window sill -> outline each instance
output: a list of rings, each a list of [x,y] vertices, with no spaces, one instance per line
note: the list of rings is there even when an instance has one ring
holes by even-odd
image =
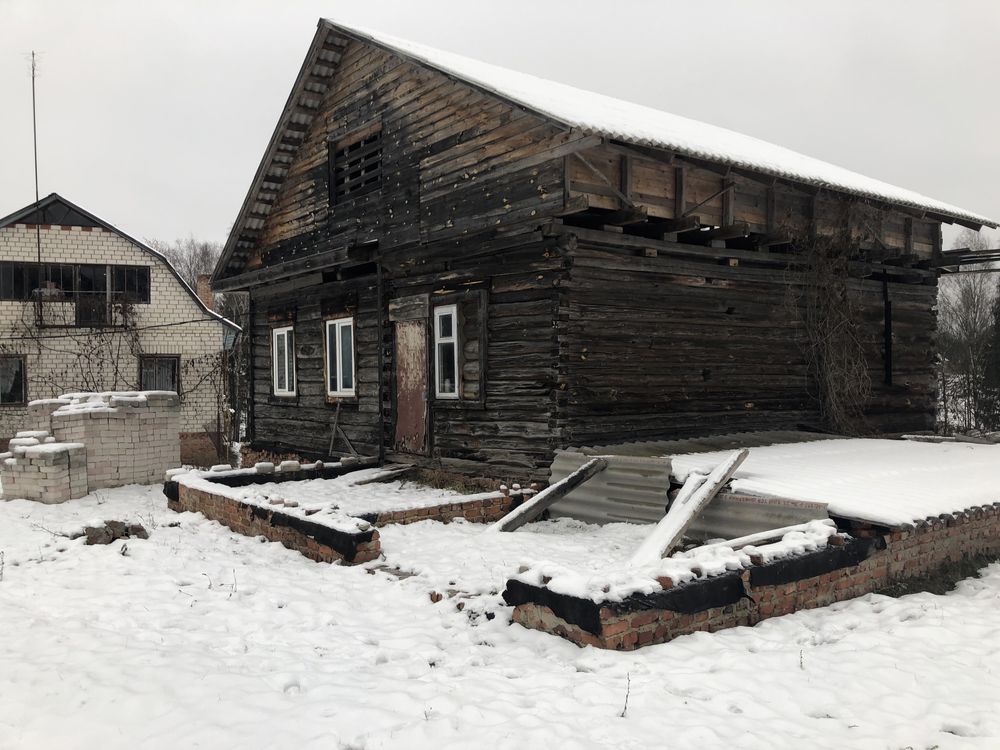
[[[325,400],[328,405],[335,405],[339,403],[356,403],[359,399],[356,394],[347,394],[339,395],[327,394]]]

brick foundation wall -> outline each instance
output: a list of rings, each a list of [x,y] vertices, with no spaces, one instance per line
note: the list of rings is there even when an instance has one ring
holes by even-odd
[[[375,514],[366,514],[358,516],[379,527],[391,524],[408,524],[426,520],[434,520],[446,522],[461,518],[474,523],[494,523],[523,502],[523,496],[518,493],[508,495],[499,495],[486,499],[451,503],[434,506],[384,512]]]
[[[330,563],[341,561],[346,564],[357,564],[376,559],[382,551],[378,531],[373,529],[357,534],[349,534],[279,511],[250,504],[175,483],[169,483],[164,492],[168,495],[168,507],[177,512],[199,512],[239,533],[249,536],[261,536],[298,552],[314,561]]]
[[[674,587],[668,582],[662,594],[630,597],[621,602],[598,602],[561,595],[511,579],[503,597],[515,607],[512,620],[524,626],[558,635],[580,645],[626,650],[668,641],[676,637],[698,631],[712,632],[730,627],[754,625],[761,620],[856,597],[881,589],[891,582],[933,573],[948,563],[982,553],[1000,554],[1000,507],[993,505],[941,518],[928,519],[911,530],[894,530],[882,534],[864,527],[840,549],[832,548],[764,565],[754,565],[745,570]]]
[[[251,536],[262,536],[299,552],[311,559],[324,562],[342,561],[346,564],[356,564],[376,559],[381,553],[379,533],[374,528],[360,535],[348,534],[273,508],[246,503],[218,494],[190,487],[178,481],[168,480],[163,486],[170,510],[199,512],[239,533]],[[493,523],[535,493],[533,489],[503,489],[494,494],[440,505],[355,516],[358,520],[376,527],[392,524],[406,524],[426,520],[447,522],[460,518],[476,523]],[[207,473],[201,475],[224,486],[232,487],[263,483],[301,481],[319,478],[332,478],[360,468],[374,460],[343,459],[341,463],[321,467],[311,466],[275,472],[273,467],[252,471]]]

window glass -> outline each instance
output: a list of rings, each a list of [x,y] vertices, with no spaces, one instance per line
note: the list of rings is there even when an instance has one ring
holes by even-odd
[[[272,329],[272,352],[273,390],[276,395],[295,395],[295,371],[294,367],[295,354],[293,329],[289,327]]]
[[[355,387],[353,320],[349,318],[326,321],[327,391],[327,396],[353,396]]]
[[[353,326],[350,322],[339,326],[340,338],[340,354],[342,379],[341,382],[341,390],[346,391],[350,391],[354,389],[353,336]]]
[[[276,387],[278,391],[286,390],[287,386],[286,371],[286,338],[284,334],[277,334],[275,351],[276,363],[276,372],[277,374]]]
[[[179,375],[178,371],[179,358],[174,356],[152,357],[142,357],[141,365],[140,386],[141,390],[158,390],[179,392]]]
[[[19,404],[25,402],[24,383],[24,368],[23,359],[19,357],[0,357],[0,404]]]
[[[440,398],[458,398],[458,355],[457,326],[457,307],[453,305],[436,307],[434,313],[435,327],[435,350],[436,396]]]

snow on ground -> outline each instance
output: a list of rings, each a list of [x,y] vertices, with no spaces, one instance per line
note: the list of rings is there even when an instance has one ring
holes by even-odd
[[[466,594],[484,594],[488,596],[476,606],[498,606],[506,581],[517,573],[521,566],[530,566],[544,560],[549,568],[571,569],[585,581],[594,583],[599,588],[607,583],[609,570],[621,567],[653,526],[621,523],[598,526],[566,518],[530,524],[512,533],[486,533],[485,526],[460,520],[447,524],[429,521],[405,525],[387,525],[379,529],[387,563],[414,575],[429,589],[443,593],[451,590]]]
[[[1000,500],[1000,446],[965,443],[937,444],[900,440],[858,439],[837,439],[751,448],[748,457],[736,473],[732,486],[735,491],[828,503],[830,514],[890,525],[899,525]],[[683,481],[691,471],[707,473],[727,457],[730,450],[672,456],[672,472]]]
[[[0,599],[0,747],[5,748],[501,748],[688,748],[994,748],[1000,741],[1000,564],[946,596],[870,597],[711,635],[697,634],[627,654],[577,647],[556,637],[509,625],[509,609],[497,608],[495,619],[470,618],[449,600],[431,605],[426,587],[437,571],[401,580],[382,572],[314,563],[279,545],[239,536],[197,514],[169,512],[158,487],[127,487],[51,507],[22,501],[0,503],[0,548],[4,555]],[[481,542],[471,529],[428,522],[386,531],[386,547],[429,567],[409,545]],[[93,519],[140,520],[150,529],[150,538],[89,547],[56,535]],[[541,529],[521,536],[549,555]],[[476,554],[468,548],[453,558],[458,565]]]
[[[230,487],[217,483],[208,484],[214,478],[210,472],[195,472],[174,477],[188,485],[248,502],[265,505],[272,499],[291,501],[295,506],[282,511],[305,515],[305,511],[357,516],[367,514],[434,506],[452,502],[459,498],[468,500],[493,494],[463,496],[453,491],[434,488],[407,480],[396,480],[358,485],[354,483],[385,471],[379,468],[357,470],[331,479],[320,478],[278,483],[272,482],[235,487]]]

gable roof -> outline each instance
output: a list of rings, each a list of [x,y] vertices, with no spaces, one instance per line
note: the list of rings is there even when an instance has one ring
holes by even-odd
[[[566,127],[639,146],[645,146],[823,188],[919,210],[935,220],[968,225],[998,227],[998,222],[982,215],[737,132],[652,108],[498,66],[370,30],[322,18],[317,32],[212,279],[220,278],[238,244],[251,245],[254,232],[262,226],[290,163],[335,74],[340,55],[332,37],[339,36],[368,43],[498,97]]]
[[[144,243],[139,241],[56,193],[52,193],[36,203],[31,204],[0,219],[0,229],[16,224],[47,224],[69,226],[97,227],[116,234],[164,263],[181,286],[185,289],[201,310],[225,325],[237,331],[241,330],[240,326],[208,308],[189,285],[184,280],[165,256]]]

